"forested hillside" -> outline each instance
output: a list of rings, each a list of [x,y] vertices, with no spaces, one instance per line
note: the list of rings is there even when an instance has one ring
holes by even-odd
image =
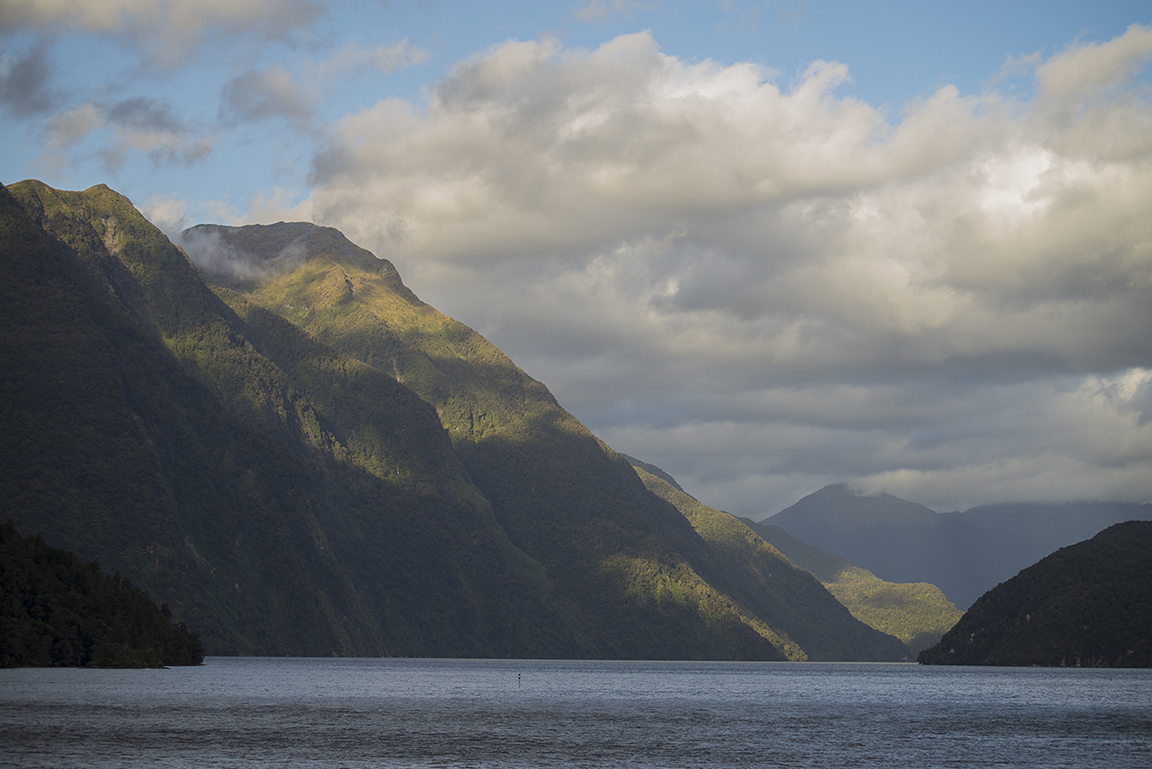
[[[173,624],[169,607],[158,605],[146,594],[118,575],[103,574],[96,562],[85,564],[69,552],[47,546],[41,537],[22,537],[10,520],[0,527],[0,667],[34,666],[157,667],[168,665],[199,665],[205,654],[201,640],[182,623]]]
[[[1089,540],[1060,549],[981,596],[939,644],[921,653],[918,661],[928,664],[1132,667],[1152,667],[1152,571],[1147,567],[1152,560],[1152,522],[1132,521],[1110,527]]]

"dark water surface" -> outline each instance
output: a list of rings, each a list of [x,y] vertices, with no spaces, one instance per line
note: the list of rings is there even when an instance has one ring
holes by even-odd
[[[209,658],[203,667],[162,670],[0,669],[0,767],[770,767],[1152,767],[1152,670],[966,668],[868,664],[492,661],[365,659]]]

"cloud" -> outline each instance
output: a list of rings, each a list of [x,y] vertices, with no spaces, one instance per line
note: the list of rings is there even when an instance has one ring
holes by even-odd
[[[263,40],[286,39],[305,30],[322,16],[327,3],[310,0],[179,0],[85,0],[79,3],[62,0],[0,0],[0,31],[22,28],[34,28],[45,32],[76,31],[89,33],[123,35],[132,40],[156,62],[169,66],[180,61],[203,40],[208,30],[233,37],[252,36]]]
[[[220,237],[219,233],[210,228],[195,227],[184,231],[175,240],[185,251],[193,263],[210,278],[226,282],[239,282],[263,279],[290,271],[303,264],[306,257],[306,249],[301,242],[291,243],[274,257],[264,259],[239,249]]]
[[[187,227],[188,223],[186,211],[188,205],[184,199],[176,196],[152,196],[140,208],[141,213],[155,226],[163,232],[174,242],[178,242],[179,236]]]
[[[109,171],[120,168],[132,152],[139,152],[147,156],[156,167],[194,164],[204,159],[212,150],[211,138],[198,136],[196,131],[177,117],[168,102],[146,97],[134,97],[109,104],[90,102],[57,114],[48,123],[43,161],[50,166],[58,166],[67,162],[67,156],[90,136],[96,135],[99,147],[96,151]]]
[[[373,71],[386,75],[398,69],[403,70],[410,66],[424,64],[428,61],[429,53],[426,49],[411,44],[405,39],[393,45],[383,45],[368,49],[350,42],[328,59],[318,65],[317,72],[321,77],[330,78],[351,72],[358,73]]]
[[[1152,109],[1141,73],[1152,49],[1152,32],[1138,24],[1112,41],[1076,44],[1049,58],[1013,61],[1011,68],[1031,67],[1038,81],[1035,96],[966,95],[947,85],[892,116],[836,90],[852,76],[844,63],[817,61],[784,86],[777,73],[747,63],[687,62],[662,53],[648,33],[621,36],[593,50],[566,50],[555,40],[509,42],[459,65],[431,91],[424,107],[391,98],[343,119],[314,162],[309,200],[279,214],[339,227],[354,240],[395,262],[418,292],[495,340],[611,445],[670,470],[712,504],[748,514],[772,514],[798,489],[850,478],[941,507],[1046,494],[1152,499],[1152,462],[1143,415],[1116,395],[1125,377],[1141,380],[1152,360]],[[1123,459],[1100,448],[1108,443],[1132,448]],[[716,446],[714,463],[690,463],[710,446]]]
[[[59,97],[48,84],[53,70],[47,54],[47,44],[39,42],[23,58],[0,54],[0,105],[14,116],[23,117],[49,111],[55,107]]]
[[[275,66],[266,70],[246,72],[229,80],[222,88],[220,113],[223,120],[235,123],[261,120],[282,117],[302,125],[311,120],[314,110],[313,101],[293,80],[292,75]]]
[[[1152,28],[1133,23],[1123,35],[1106,43],[1089,43],[1085,45],[1072,45],[1035,68],[1042,99],[1056,100],[1093,98],[1102,92],[1127,82],[1152,60]]]

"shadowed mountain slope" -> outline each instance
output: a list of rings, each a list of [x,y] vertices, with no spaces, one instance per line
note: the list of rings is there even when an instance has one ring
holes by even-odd
[[[539,384],[478,335],[416,299],[389,264],[352,245],[335,230],[296,224],[227,230],[198,227],[187,243],[197,257],[195,237],[217,257],[214,285],[122,196],[105,187],[65,193],[32,181],[0,189],[0,347],[5,408],[0,416],[0,500],[17,527],[128,577],[200,632],[208,653],[750,659],[804,659],[810,653],[783,629],[792,619],[771,615],[745,569],[734,569],[674,506],[649,492],[626,461],[589,433]],[[814,629],[804,640],[823,657],[831,646]]]
[[[1152,574],[1147,567],[1152,558],[1152,522],[1132,521],[1111,526],[1089,540],[1060,549],[981,596],[958,623],[937,645],[921,653],[919,661],[926,664],[1152,667]]]

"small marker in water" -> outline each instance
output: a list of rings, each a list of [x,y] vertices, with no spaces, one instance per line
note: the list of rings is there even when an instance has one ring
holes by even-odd
[[[518,673],[518,688],[520,688],[521,684],[521,675],[522,674]]]

